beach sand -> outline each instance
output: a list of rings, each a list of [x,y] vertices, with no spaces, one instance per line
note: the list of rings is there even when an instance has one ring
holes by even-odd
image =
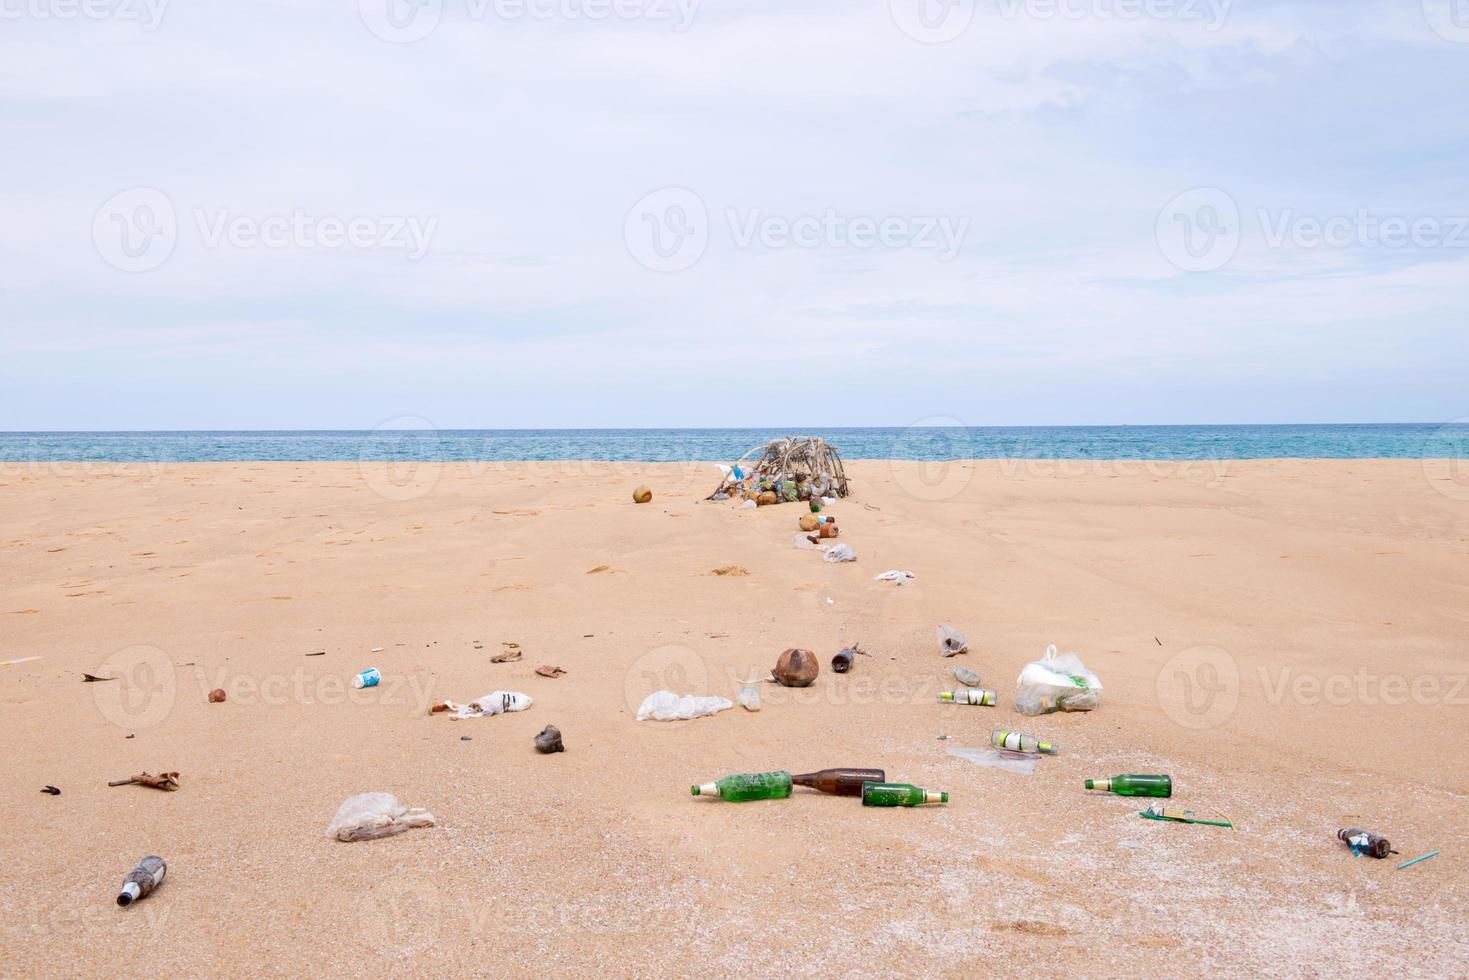
[[[0,909],[4,975],[576,973],[666,975],[703,971],[969,974],[1005,970],[1125,976],[1147,969],[1237,975],[1464,975],[1469,783],[1469,491],[1443,465],[1410,461],[1256,461],[1223,463],[985,462],[849,464],[854,494],[831,509],[859,561],[834,565],[793,544],[798,505],[747,510],[701,501],[718,476],[708,464],[352,464],[6,465],[0,473],[0,659],[44,658],[0,669],[6,873]],[[883,810],[798,789],[790,800],[737,805],[690,797],[689,786],[736,771],[883,766],[890,778],[952,793],[950,805]],[[635,707],[654,689],[734,697],[734,678],[767,671],[786,646],[816,650],[824,669],[810,690],[763,689],[764,709],[668,724],[634,721]],[[1024,719],[1008,708],[1017,672],[1052,643],[1079,654],[1105,685],[1097,712]],[[433,811],[440,825],[373,842],[337,843],[322,832],[345,797],[375,789]],[[1084,777],[1170,772],[1177,805],[1233,817],[1239,830],[1143,821],[1139,802],[1084,792]],[[950,747],[984,747],[994,726],[1016,727],[1060,744],[1031,777],[988,769],[946,754]],[[536,700],[527,712],[465,722],[427,714],[434,700],[468,700],[497,689],[523,690]],[[129,910],[113,904],[124,874],[155,852],[169,861],[165,885]],[[958,664],[1000,690],[1001,708],[940,705]],[[1334,835],[1348,825],[1385,833],[1402,856],[1355,859]],[[181,771],[178,792],[105,784],[145,769]],[[971,653],[943,660],[934,633],[941,622],[967,633]],[[538,756],[531,739],[548,722],[561,727],[568,751]],[[852,640],[869,653],[842,677],[825,664]],[[369,664],[382,669],[381,687],[353,692],[348,679]],[[888,568],[914,572],[910,586],[873,581]],[[523,661],[492,665],[507,641],[521,644]],[[1442,855],[1401,872],[1395,864],[1440,847]],[[630,501],[639,482],[655,490],[650,505]],[[118,681],[83,684],[82,672],[119,674]],[[534,675],[540,663],[567,669],[557,680]]]

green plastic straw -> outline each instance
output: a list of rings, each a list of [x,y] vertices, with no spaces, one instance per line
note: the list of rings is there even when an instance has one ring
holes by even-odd
[[[1146,811],[1139,811],[1139,815],[1147,819],[1168,822],[1196,824],[1202,824],[1229,828],[1233,829],[1233,824],[1228,822],[1191,818],[1184,819],[1151,814]]]
[[[1399,870],[1406,868],[1438,855],[1440,851],[1436,850],[1398,865]]]

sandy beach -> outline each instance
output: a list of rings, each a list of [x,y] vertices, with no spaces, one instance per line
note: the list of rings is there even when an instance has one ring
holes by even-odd
[[[0,660],[42,658],[0,668],[0,735],[6,748],[7,886],[0,894],[4,975],[580,973],[658,975],[733,971],[953,975],[1041,969],[1119,977],[1147,967],[1225,975],[1466,975],[1469,811],[1469,495],[1443,465],[1418,461],[848,463],[854,493],[831,509],[859,561],[836,565],[794,545],[797,505],[749,509],[701,500],[718,479],[710,464],[511,463],[375,464],[6,464],[0,478]],[[798,789],[790,800],[740,804],[690,798],[689,786],[736,772],[879,766],[893,779],[951,793],[949,805],[883,810]],[[824,669],[811,689],[764,688],[764,709],[667,724],[634,721],[636,706],[655,689],[734,697],[734,678],[764,672],[788,646],[816,650]],[[1105,684],[1099,711],[1024,719],[1009,708],[1017,672],[1052,644],[1077,653]],[[433,811],[440,825],[373,842],[338,843],[322,833],[344,798],[374,789]],[[1140,820],[1138,801],[1084,792],[1084,777],[1170,772],[1176,805],[1232,817],[1238,830]],[[996,725],[1032,732],[1061,746],[1028,777],[949,756],[949,747],[983,747]],[[427,712],[437,699],[468,700],[499,688],[527,692],[536,704],[521,714],[457,722]],[[128,910],[113,904],[123,876],[147,853],[168,859],[167,881]],[[1000,691],[999,708],[940,705],[960,664]],[[1402,856],[1354,859],[1334,831],[1355,825],[1387,834]],[[174,793],[107,782],[160,768],[182,773]],[[941,622],[964,631],[972,652],[944,660],[934,637]],[[547,723],[561,727],[568,751],[539,756],[531,739]],[[825,663],[852,640],[869,654],[839,677]],[[354,692],[348,679],[367,665],[382,669],[382,686]],[[914,572],[910,586],[873,581],[888,568]],[[519,663],[490,663],[512,641],[525,652]],[[1397,863],[1438,848],[1440,856],[1400,872]],[[647,506],[630,500],[639,482],[655,491]]]

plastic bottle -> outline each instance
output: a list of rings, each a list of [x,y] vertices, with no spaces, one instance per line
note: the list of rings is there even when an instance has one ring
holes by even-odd
[[[695,796],[717,796],[726,801],[736,802],[766,799],[780,799],[790,797],[792,789],[792,775],[785,771],[746,774],[732,774],[717,781],[693,786],[690,793]]]
[[[864,806],[915,806],[927,803],[948,803],[948,792],[929,791],[910,784],[878,782],[863,782],[862,787],[862,802]]]
[[[1107,778],[1085,780],[1085,788],[1124,796],[1171,797],[1171,777],[1167,775],[1138,775],[1125,774]]]
[[[1388,839],[1372,832],[1357,828],[1338,830],[1337,835],[1339,839],[1349,845],[1355,855],[1365,854],[1378,859],[1386,858],[1391,852],[1391,845]]]
[[[977,688],[962,688],[954,691],[947,691],[938,693],[938,700],[942,702],[972,705],[995,706],[997,702],[997,694],[996,690]]]
[[[1057,754],[1057,748],[1054,744],[1040,740],[1030,735],[1003,729],[993,729],[992,734],[992,746],[998,749],[1030,753]]]
[[[122,887],[117,897],[117,905],[125,907],[146,896],[163,882],[166,872],[166,862],[159,856],[147,856],[141,860],[136,868],[126,876]]]
[[[355,675],[352,680],[352,686],[356,689],[361,689],[376,686],[380,683],[381,679],[380,671],[374,667],[369,667]]]
[[[821,792],[841,796],[861,796],[863,784],[867,782],[882,783],[887,778],[883,769],[857,768],[830,768],[819,771],[795,775],[791,777],[794,784],[815,789]]]

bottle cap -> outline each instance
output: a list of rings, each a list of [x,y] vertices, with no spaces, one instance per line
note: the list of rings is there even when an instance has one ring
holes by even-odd
[[[1094,781],[1091,779],[1085,779],[1085,789],[1090,790],[1094,789]]]

